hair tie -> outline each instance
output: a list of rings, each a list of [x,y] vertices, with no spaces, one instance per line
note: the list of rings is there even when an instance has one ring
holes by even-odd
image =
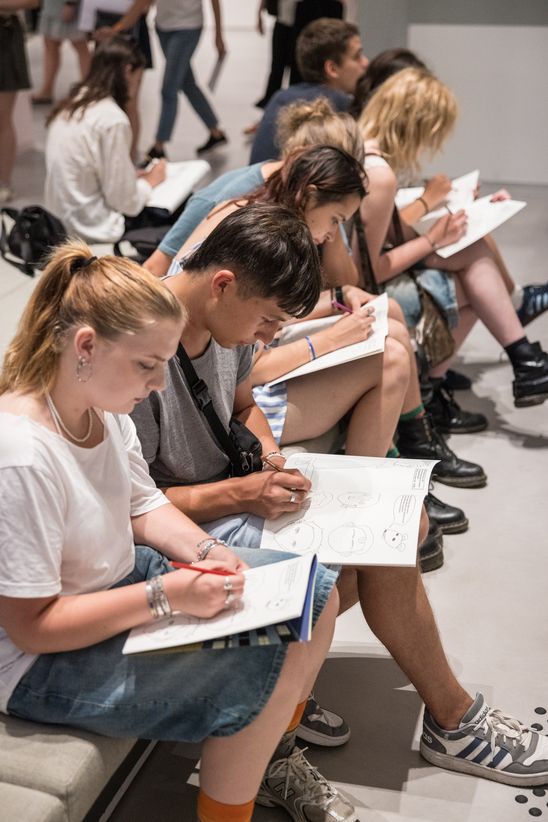
[[[98,260],[98,256],[92,256],[88,258],[80,257],[73,261],[70,269],[72,275],[80,271],[86,269],[90,265]]]

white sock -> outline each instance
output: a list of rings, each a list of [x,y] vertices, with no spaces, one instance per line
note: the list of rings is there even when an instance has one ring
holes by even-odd
[[[522,305],[524,296],[524,291],[522,286],[516,283],[512,292],[510,296],[512,304],[516,311],[520,309]]]

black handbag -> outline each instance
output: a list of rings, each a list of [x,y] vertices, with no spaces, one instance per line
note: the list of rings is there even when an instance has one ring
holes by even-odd
[[[261,460],[262,448],[260,440],[236,417],[231,417],[228,433],[225,429],[215,410],[206,383],[197,374],[183,346],[179,344],[176,356],[197,407],[204,415],[214,436],[222,450],[226,453],[229,459],[229,472],[232,477],[244,476],[251,473],[262,470],[263,465]]]
[[[67,233],[60,220],[44,208],[37,206],[28,206],[20,210],[5,207],[1,211],[0,252],[6,261],[27,275],[33,277],[36,269],[43,264],[44,259],[56,245],[63,243],[67,240]],[[5,223],[5,215],[15,222],[8,233]]]

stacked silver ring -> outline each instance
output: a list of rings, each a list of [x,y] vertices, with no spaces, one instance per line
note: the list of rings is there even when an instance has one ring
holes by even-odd
[[[297,494],[294,492],[292,492],[289,499],[289,503],[294,504],[298,503],[297,502]]]
[[[235,598],[235,596],[232,592],[232,582],[230,578],[226,578],[223,584],[223,587],[227,594],[224,605],[228,608],[232,602]]]

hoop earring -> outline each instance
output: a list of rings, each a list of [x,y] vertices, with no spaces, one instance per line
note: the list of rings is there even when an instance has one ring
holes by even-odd
[[[92,366],[91,361],[82,356],[78,358],[76,369],[76,377],[78,382],[83,383],[88,382],[91,378],[93,374],[93,370]],[[86,375],[85,369],[89,369]]]

